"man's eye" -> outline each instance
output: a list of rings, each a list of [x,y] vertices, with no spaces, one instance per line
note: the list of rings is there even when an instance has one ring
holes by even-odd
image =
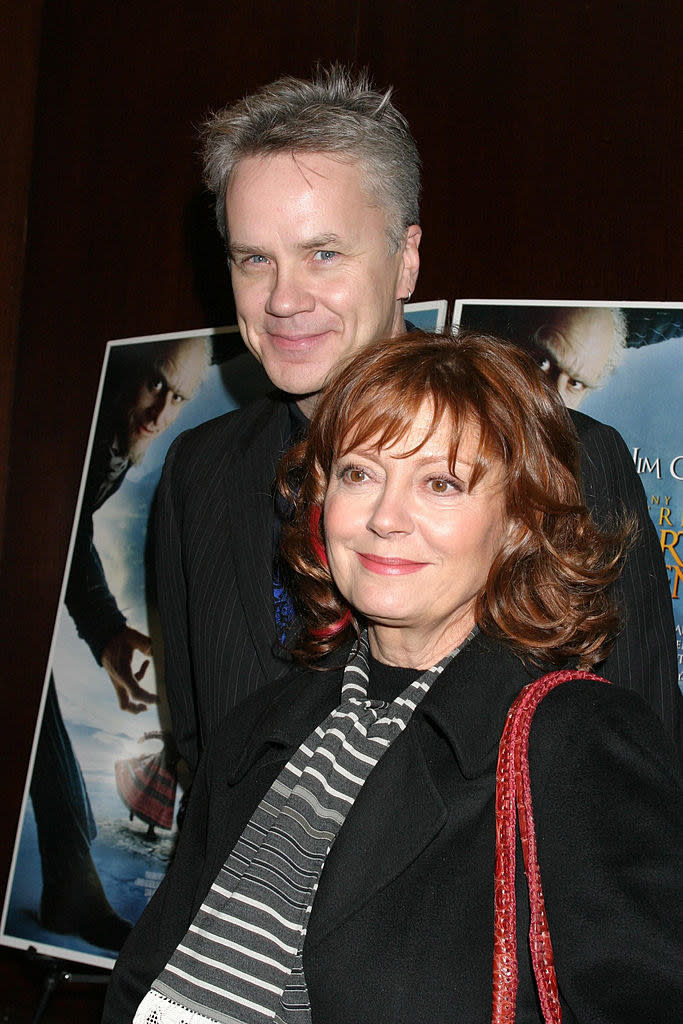
[[[567,389],[579,393],[586,389],[586,384],[581,381],[576,379],[570,378],[567,383]]]
[[[148,383],[149,390],[157,393],[162,391],[164,387],[164,382],[162,378],[153,378]]]
[[[173,393],[172,399],[172,403],[177,405],[185,401],[185,399],[183,395],[177,393]]]
[[[247,269],[252,266],[267,266],[270,261],[267,256],[262,256],[261,253],[250,253],[249,256],[241,256],[239,252],[233,255],[235,256],[230,256],[230,260],[234,265],[244,267]]]
[[[545,373],[551,372],[552,365],[551,360],[546,356],[537,356],[536,359],[537,364],[541,370]]]
[[[319,262],[330,262],[339,254],[334,251],[328,250],[319,250],[315,252],[313,259]]]

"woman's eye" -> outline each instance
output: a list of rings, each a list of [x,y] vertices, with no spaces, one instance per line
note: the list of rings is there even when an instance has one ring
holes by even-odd
[[[441,477],[433,478],[428,481],[428,486],[431,491],[438,495],[443,495],[452,493],[456,493],[462,489],[458,482],[449,478]]]
[[[348,482],[354,484],[364,482],[367,478],[367,474],[362,468],[356,467],[348,467],[342,471],[342,478]]]

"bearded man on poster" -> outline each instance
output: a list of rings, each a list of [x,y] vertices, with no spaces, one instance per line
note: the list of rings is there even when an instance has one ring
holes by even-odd
[[[279,457],[302,430],[329,375],[352,354],[376,339],[396,336],[406,329],[402,308],[414,290],[419,268],[419,156],[407,123],[386,94],[374,91],[365,75],[354,76],[337,66],[319,70],[310,81],[282,78],[214,116],[204,130],[206,180],[216,196],[217,225],[226,243],[239,326],[247,347],[262,364],[279,393],[182,434],[170,449],[160,486],[156,537],[159,601],[165,647],[165,679],[177,746],[191,768],[220,721],[237,703],[290,667],[278,643],[293,618],[274,561],[282,509],[275,508],[272,486]],[[642,489],[624,442],[614,430],[578,413],[572,414],[581,443],[583,481],[587,505],[599,521],[621,506],[635,515],[641,527],[620,582],[627,625],[601,671],[615,682],[640,693],[674,733],[678,698],[672,611],[663,562]]]

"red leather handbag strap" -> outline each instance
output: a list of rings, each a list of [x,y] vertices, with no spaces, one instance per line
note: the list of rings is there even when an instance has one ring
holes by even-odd
[[[528,749],[531,721],[540,702],[556,686],[573,679],[584,679],[608,682],[601,677],[582,670],[565,670],[547,674],[524,688],[513,703],[508,714],[499,749],[496,791],[496,845],[494,887],[494,940],[492,1024],[514,1024],[518,978],[516,933],[515,850],[515,822],[518,815],[521,842],[529,893],[531,919],[529,937],[532,963],[544,1021],[548,1024],[561,1024],[561,1015],[553,958],[537,855],[529,773]]]

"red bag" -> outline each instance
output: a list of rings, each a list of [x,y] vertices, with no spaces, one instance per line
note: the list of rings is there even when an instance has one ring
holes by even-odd
[[[546,1024],[560,1024],[561,1016],[550,936],[547,922],[537,854],[529,774],[528,749],[531,720],[541,700],[558,685],[572,679],[606,680],[587,671],[565,670],[547,674],[524,688],[513,703],[508,714],[499,749],[496,791],[496,849],[494,887],[493,1024],[514,1024],[518,976],[516,932],[515,855],[515,821],[517,814],[530,902],[530,952],[543,1017]]]

